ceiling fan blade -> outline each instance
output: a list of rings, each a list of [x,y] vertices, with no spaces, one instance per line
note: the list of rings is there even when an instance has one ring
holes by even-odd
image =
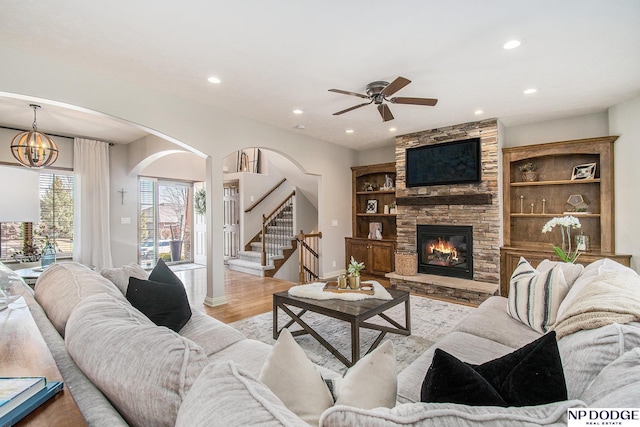
[[[370,102],[357,105],[346,109],[335,113],[332,114],[334,115],[340,115],[364,106],[369,105],[374,101],[370,101]]]
[[[411,81],[403,77],[398,77],[384,88],[380,93],[384,96],[389,96],[395,93],[410,83]]]
[[[370,97],[367,95],[357,93],[353,92],[346,91],[337,89],[329,89],[328,91],[337,93],[355,96],[360,97],[365,99],[369,99]]]
[[[379,104],[377,108],[383,120],[383,122],[386,122],[394,119],[394,117],[389,108],[386,104]]]
[[[430,98],[422,98],[400,97],[395,97],[390,99],[389,98],[389,102],[397,104],[411,104],[416,105],[435,106],[439,100]]]

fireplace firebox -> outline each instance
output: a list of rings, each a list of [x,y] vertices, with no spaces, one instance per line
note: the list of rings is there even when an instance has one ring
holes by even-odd
[[[417,225],[418,272],[422,273],[469,279],[473,279],[473,234],[471,226],[444,225]]]

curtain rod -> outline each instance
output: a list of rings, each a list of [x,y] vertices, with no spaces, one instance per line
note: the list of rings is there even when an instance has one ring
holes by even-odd
[[[59,135],[46,132],[47,135],[55,137],[71,139],[76,138],[72,136]],[[0,128],[17,131],[22,132],[28,130],[24,129],[16,128],[5,126],[0,125]],[[112,142],[103,141],[107,142],[109,146],[113,146],[116,144]],[[81,138],[94,139],[95,141],[95,138],[83,137],[78,137]]]

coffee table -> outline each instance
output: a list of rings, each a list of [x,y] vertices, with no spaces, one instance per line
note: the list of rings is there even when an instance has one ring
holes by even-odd
[[[350,367],[360,359],[360,328],[381,331],[365,355],[369,353],[378,346],[387,333],[393,333],[407,336],[411,334],[410,309],[410,299],[409,292],[391,289],[387,289],[393,298],[392,300],[368,299],[357,301],[349,301],[337,299],[321,300],[289,296],[288,292],[273,293],[273,336],[276,340],[281,331],[278,326],[278,309],[284,312],[292,319],[282,328],[288,328],[296,322],[303,330],[291,331],[294,336],[309,334],[328,350],[346,366]],[[301,318],[308,311],[316,313],[331,318],[348,322],[351,326],[351,361],[346,357]],[[387,310],[404,302],[405,325],[403,326],[385,314]],[[391,325],[389,326],[376,324],[366,321],[378,315]],[[296,313],[292,310],[293,307],[302,309]]]

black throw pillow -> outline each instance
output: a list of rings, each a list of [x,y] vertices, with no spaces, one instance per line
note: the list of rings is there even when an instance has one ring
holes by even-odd
[[[150,274],[148,279],[155,282],[180,285],[183,289],[184,287],[182,282],[172,270],[170,269],[162,258],[159,258],[156,265]]]
[[[480,365],[474,365],[463,362],[441,349],[435,349],[433,360],[423,382],[421,392],[421,401],[426,402],[455,403],[476,406],[531,406],[567,400],[566,384],[557,344],[555,332],[553,331],[507,355]]]
[[[133,306],[145,315],[158,326],[165,326],[178,333],[191,317],[192,313],[184,287],[182,284],[156,282],[151,280],[144,280],[133,277],[130,277],[126,297]]]

